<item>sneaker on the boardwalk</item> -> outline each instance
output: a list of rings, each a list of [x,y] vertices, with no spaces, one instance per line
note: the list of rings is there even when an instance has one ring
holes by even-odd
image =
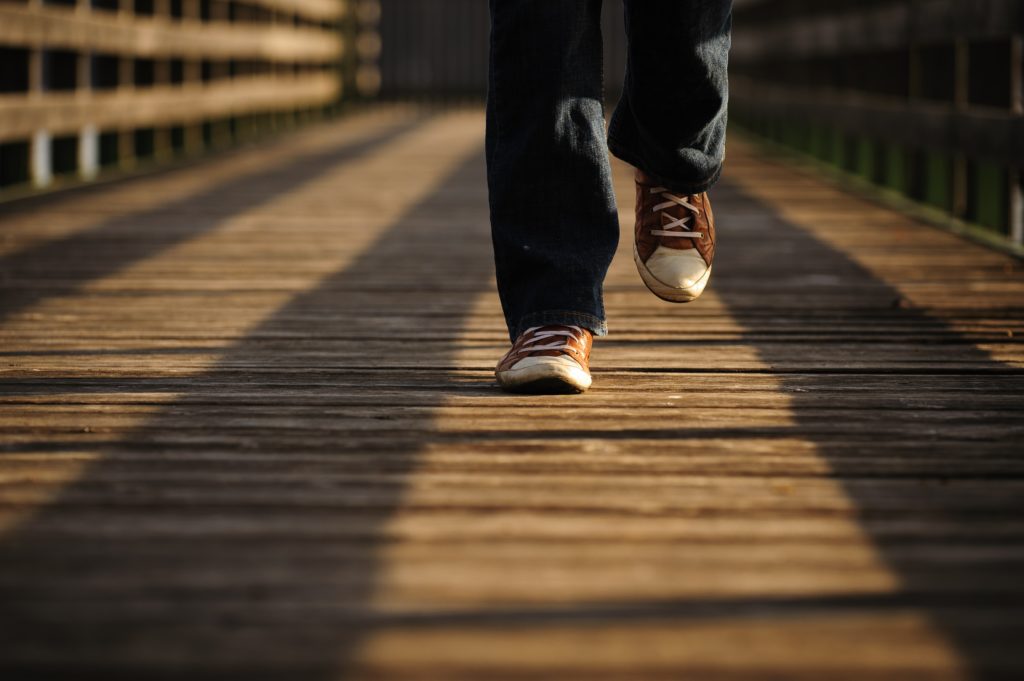
[[[666,301],[682,303],[694,300],[702,293],[710,277],[715,248],[714,218],[707,193],[684,196],[670,191],[654,181],[641,171],[636,170],[636,217],[634,247],[634,260],[645,285],[656,295]]]
[[[562,394],[583,392],[589,388],[592,381],[589,369],[589,358],[593,340],[590,330],[574,326],[546,325],[527,329],[516,340],[513,346],[497,364],[496,375],[499,384],[507,391],[540,394]]]

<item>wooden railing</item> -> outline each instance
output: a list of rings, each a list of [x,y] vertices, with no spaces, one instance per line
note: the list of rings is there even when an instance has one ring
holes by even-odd
[[[1024,158],[1024,47],[1024,4],[1018,0],[736,0],[731,94],[733,119],[758,133],[829,162],[874,183],[940,209],[969,225],[979,225],[1018,247],[1024,240],[1024,204],[1021,181]]]
[[[334,110],[341,98],[370,94],[380,85],[376,62],[381,47],[376,28],[381,10],[375,0],[62,0],[0,1],[0,195],[14,193],[27,186],[44,187],[71,179],[91,179],[104,170],[131,168],[141,161],[162,161],[287,127]]]

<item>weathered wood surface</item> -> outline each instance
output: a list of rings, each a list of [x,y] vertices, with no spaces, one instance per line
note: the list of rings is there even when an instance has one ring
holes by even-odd
[[[0,140],[19,139],[42,126],[54,134],[70,133],[87,124],[109,128],[198,122],[208,118],[244,115],[255,112],[271,112],[323,105],[336,101],[342,87],[335,74],[314,73],[282,76],[275,75],[241,76],[228,80],[100,91],[83,96],[79,93],[13,94],[0,95]]]
[[[712,290],[689,307],[664,305],[643,290],[628,256],[633,189],[627,168],[616,166],[624,239],[607,285],[612,334],[594,349],[595,389],[580,397],[505,396],[492,385],[491,366],[507,345],[493,288],[479,112],[420,115],[401,109],[372,112],[182,170],[0,208],[0,672],[3,678],[472,679],[1020,679],[1024,584],[1024,347],[1024,280],[1020,264],[850,196],[734,143],[726,180],[714,192],[722,240]]]
[[[219,59],[264,59],[283,62],[327,61],[340,59],[343,43],[341,37],[321,30],[282,24],[255,25],[235,24],[225,21],[202,21],[198,18],[135,15],[103,10],[83,11],[79,8],[39,5],[22,6],[0,5],[0,44],[7,46],[91,51],[134,55],[138,57],[169,57]]]

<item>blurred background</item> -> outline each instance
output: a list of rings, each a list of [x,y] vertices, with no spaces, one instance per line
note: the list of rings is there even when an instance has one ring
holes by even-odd
[[[449,104],[482,102],[486,91],[488,2],[479,0],[0,0],[0,198],[134,170],[254,139],[344,111],[347,106],[379,100],[410,100]],[[736,0],[731,115],[736,128],[841,172],[846,177],[924,207],[1000,247],[1019,251],[1024,235],[1020,166],[1024,155],[1024,47],[1024,2],[1013,0]],[[606,90],[611,101],[617,96],[625,66],[620,0],[605,0]]]

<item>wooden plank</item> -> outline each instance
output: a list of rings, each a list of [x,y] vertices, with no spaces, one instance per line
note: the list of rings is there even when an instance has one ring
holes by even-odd
[[[920,102],[909,103],[901,99],[852,93],[831,93],[826,96],[819,92],[801,88],[777,85],[756,84],[748,79],[736,77],[732,97],[740,108],[759,114],[766,114],[788,120],[797,120],[831,125],[848,132],[862,133],[880,139],[913,147],[946,150],[971,150],[972,156],[1014,165],[1024,156],[1024,116],[1016,113],[976,108],[959,111],[945,105]]]
[[[336,32],[300,27],[236,23],[161,16],[123,16],[118,13],[95,9],[83,15],[76,8],[52,5],[26,6],[2,4],[0,8],[0,44],[15,47],[78,50],[143,57],[180,57],[196,59],[263,59],[289,63],[309,61],[325,62],[339,59],[343,52],[342,38]]]
[[[956,39],[977,40],[994,40],[1019,34],[1024,27],[1024,15],[1017,0],[989,0],[984,3],[964,2],[960,0],[926,0],[918,2],[889,3],[854,9],[844,8],[838,11],[823,5],[826,14],[782,22],[767,21],[764,25],[748,20],[745,14],[746,7],[736,4],[736,15],[744,30],[736,32],[731,58],[738,63],[781,57],[804,58],[892,50],[912,44],[949,43]],[[768,2],[761,2],[758,11],[763,12]]]
[[[950,656],[935,656],[931,650],[938,637],[926,621],[904,608],[889,613],[817,614],[795,618],[758,614],[736,618],[716,618],[712,609],[706,616],[671,618],[643,615],[626,622],[598,616],[584,627],[576,623],[586,611],[525,612],[507,625],[469,617],[463,623],[455,612],[451,623],[398,614],[390,626],[386,619],[372,626],[378,634],[360,645],[346,669],[329,678],[364,679],[501,679],[650,679],[658,681],[690,676],[719,680],[781,678],[813,681],[825,669],[837,680],[923,678],[940,680],[967,679]],[[247,627],[232,633],[205,657],[212,670],[236,669],[249,678],[284,678],[290,673],[324,673],[293,652],[303,646],[320,651],[340,639],[359,639],[359,625],[349,617],[313,622],[286,613],[247,619]],[[113,667],[93,657],[81,658],[88,645],[85,641],[63,638],[49,651],[22,633],[15,654],[30,669],[42,666],[51,670],[130,675],[155,658],[169,675],[193,673],[188,653],[219,629],[216,619],[197,619],[191,608],[182,607],[166,612],[164,621],[128,615],[121,618],[130,628],[125,642],[141,642],[163,630],[169,638],[163,649],[149,657],[136,653]],[[258,658],[236,661],[240,652],[260,643],[266,644]],[[227,621],[244,614],[236,609],[224,608],[219,617]],[[49,620],[24,621],[22,632],[30,632]],[[808,654],[794,659],[787,652],[802,646]],[[164,622],[187,620],[192,623],[190,630]],[[991,635],[984,627],[977,627],[977,636]],[[74,621],[74,611],[64,615]],[[1006,646],[1005,638],[993,642]]]
[[[86,125],[93,125],[100,129],[176,124],[200,121],[204,119],[262,111],[275,111],[322,105],[335,100],[340,92],[340,83],[336,75],[327,72],[293,76],[248,76],[201,84],[189,84],[92,93],[85,97],[74,94],[50,93],[39,95],[0,95],[0,139],[19,139],[41,129],[56,133],[71,133]]]

